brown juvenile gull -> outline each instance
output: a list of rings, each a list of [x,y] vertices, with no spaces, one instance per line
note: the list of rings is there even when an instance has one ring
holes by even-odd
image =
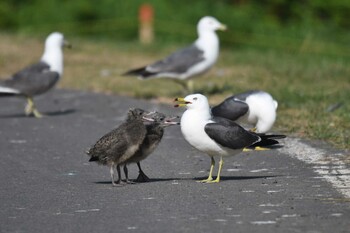
[[[124,122],[115,129],[105,135],[98,140],[93,147],[92,147],[86,152],[90,157],[89,163],[93,161],[99,163],[97,164],[106,165],[110,167],[110,173],[112,181],[113,186],[116,186],[121,183],[120,165],[122,165],[132,156],[133,156],[143,142],[145,138],[147,132],[146,127],[143,121],[147,121],[144,117],[149,113],[141,109],[135,108],[137,109],[129,109],[126,121]],[[114,178],[114,170],[116,167],[118,175],[118,179],[115,183]]]
[[[36,108],[33,99],[33,97],[44,93],[51,89],[59,80],[63,73],[63,54],[62,47],[66,46],[70,47],[69,43],[64,40],[64,35],[58,32],[54,32],[48,36],[45,42],[45,49],[40,61],[17,72],[8,79],[0,82],[0,96],[21,96],[27,98],[27,104],[25,108],[25,114],[28,115],[34,114],[34,116],[38,118],[43,117]]]
[[[140,161],[145,159],[156,149],[160,142],[163,136],[164,132],[164,128],[173,125],[177,125],[180,123],[173,120],[179,117],[167,117],[164,113],[155,112],[145,117],[150,118],[150,121],[154,121],[151,123],[147,123],[146,126],[147,132],[144,140],[142,144],[135,154],[126,161],[124,167],[124,171],[127,177],[128,170],[127,172],[127,164],[133,163],[137,163],[139,170],[139,174],[135,182],[147,182],[150,180],[141,168]]]
[[[193,88],[193,82],[184,83],[183,80],[202,74],[211,68],[215,63],[218,57],[219,51],[219,40],[215,30],[226,30],[226,26],[213,17],[209,16],[206,16],[201,18],[197,25],[198,39],[191,45],[182,49],[178,50],[167,57],[144,67],[133,69],[128,71],[123,75],[132,75],[137,76],[143,79],[154,78],[170,78],[177,82],[191,91]]]

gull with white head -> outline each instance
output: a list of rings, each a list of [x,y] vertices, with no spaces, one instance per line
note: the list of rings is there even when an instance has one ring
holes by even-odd
[[[215,117],[212,116],[207,97],[200,94],[192,94],[182,98],[178,98],[174,99],[180,103],[174,106],[179,107],[183,106],[187,108],[181,118],[181,130],[183,135],[187,142],[195,148],[205,153],[211,157],[211,166],[208,178],[200,182],[209,183],[216,183],[220,181],[220,175],[223,163],[223,157],[229,156],[233,156],[241,152],[244,148],[249,147],[274,145],[279,143],[275,139],[281,138],[280,135],[260,135],[256,133],[248,131],[236,123],[225,118]],[[215,163],[214,157],[220,157],[218,173],[215,181],[212,177],[212,174]]]
[[[215,31],[220,30],[226,30],[226,26],[213,17],[209,16],[202,17],[197,25],[198,38],[193,44],[177,51],[165,58],[143,67],[127,71],[124,75],[129,75],[138,76],[143,79],[154,78],[170,78],[178,82],[184,86],[182,81],[201,74],[210,69],[217,60],[219,52],[219,40]],[[187,89],[192,89],[192,83],[187,83]]]
[[[46,38],[44,52],[39,62],[29,66],[17,72],[7,79],[0,82],[0,96],[23,96],[27,98],[27,103],[25,110],[26,115],[34,114],[34,116],[38,118],[42,116],[35,106],[33,101],[33,97],[44,93],[51,89],[59,80],[63,73],[63,53],[62,48],[65,46],[70,47],[69,43],[65,41],[62,33],[57,32],[53,32]]]

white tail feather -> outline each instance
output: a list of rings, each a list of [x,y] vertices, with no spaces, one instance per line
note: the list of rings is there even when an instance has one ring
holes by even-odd
[[[9,93],[18,94],[21,93],[17,90],[12,88],[0,86],[0,93]]]

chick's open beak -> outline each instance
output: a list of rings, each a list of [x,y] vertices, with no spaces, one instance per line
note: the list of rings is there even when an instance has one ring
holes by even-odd
[[[180,103],[177,104],[173,106],[176,107],[183,107],[188,105],[186,104],[191,104],[191,102],[187,101],[183,98],[175,98],[174,102],[175,101]]]
[[[181,123],[174,120],[180,118],[177,116],[173,117],[166,117],[165,122],[164,120],[164,124],[167,126],[174,125],[181,125],[179,124]]]

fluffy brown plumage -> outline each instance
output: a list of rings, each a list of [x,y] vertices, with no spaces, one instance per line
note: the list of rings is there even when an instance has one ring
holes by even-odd
[[[114,129],[110,132],[105,135],[98,140],[93,147],[91,147],[87,153],[90,157],[90,162],[94,161],[98,163],[98,164],[110,166],[110,172],[112,180],[112,184],[115,186],[121,183],[120,165],[124,164],[131,156],[133,156],[143,142],[145,138],[147,131],[146,127],[143,122],[144,120],[144,116],[148,113],[141,109],[130,109],[127,117],[126,121],[121,124],[118,128]],[[116,167],[118,174],[118,179],[115,183],[114,178],[114,170]]]
[[[127,164],[133,163],[137,163],[139,170],[139,175],[136,180],[138,182],[146,182],[150,180],[141,168],[140,161],[145,159],[156,149],[160,142],[163,136],[165,127],[173,125],[178,125],[178,122],[173,121],[176,117],[168,117],[162,113],[156,112],[146,117],[152,118],[153,122],[151,123],[147,123],[146,126],[147,133],[140,147],[135,153],[135,154],[128,159],[125,163],[124,168],[126,175],[128,171],[127,168]]]

